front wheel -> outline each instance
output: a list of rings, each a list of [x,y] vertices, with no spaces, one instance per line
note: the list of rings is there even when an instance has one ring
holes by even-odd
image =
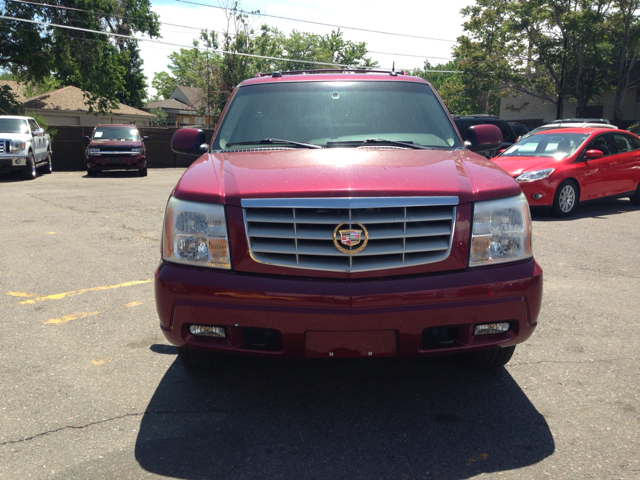
[[[634,195],[630,196],[630,200],[632,204],[636,206],[640,206],[640,183],[639,183],[636,189],[636,191]]]
[[[42,172],[45,174],[50,174],[53,172],[52,165],[52,156],[51,151],[47,151],[47,158],[48,164],[43,167]]]
[[[211,372],[215,371],[217,366],[221,359],[221,355],[216,354],[204,351],[191,349],[183,347],[177,347],[177,354],[178,358],[185,369],[192,372]]]
[[[578,191],[576,183],[572,180],[564,180],[559,186],[555,194],[552,208],[553,212],[556,216],[563,217],[568,216],[573,213],[578,203]]]
[[[144,168],[139,169],[139,176],[142,177],[146,177],[147,175],[147,169],[146,167]]]
[[[515,350],[516,346],[511,346],[509,347],[497,348],[461,355],[464,365],[469,367],[486,370],[493,369],[504,366],[509,362]]]
[[[22,178],[26,180],[32,180],[36,178],[37,174],[34,156],[32,152],[29,152],[26,162],[25,166],[22,170]]]

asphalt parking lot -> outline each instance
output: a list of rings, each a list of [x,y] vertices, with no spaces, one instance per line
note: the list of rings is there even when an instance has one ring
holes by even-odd
[[[640,210],[623,199],[581,206],[575,217],[563,221],[534,210],[534,254],[544,270],[546,288],[538,327],[531,340],[518,347],[508,367],[489,373],[470,372],[447,360],[409,361],[391,359],[288,362],[241,359],[214,375],[193,376],[184,370],[159,330],[151,280],[159,258],[159,239],[166,199],[183,170],[150,170],[147,178],[119,171],[88,179],[83,172],[58,172],[27,182],[13,176],[0,175],[0,320],[1,324],[0,427],[0,479],[246,478],[399,479],[513,478],[518,479],[640,479]]]

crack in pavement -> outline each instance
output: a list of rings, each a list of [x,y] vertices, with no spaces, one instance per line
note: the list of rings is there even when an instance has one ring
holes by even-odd
[[[516,367],[521,366],[534,365],[546,363],[559,364],[590,364],[601,363],[614,362],[620,360],[629,360],[636,361],[640,360],[640,359],[631,357],[617,357],[619,358],[601,359],[597,360],[577,361],[562,361],[542,360],[537,362],[519,363],[510,363],[506,365],[509,367]]]
[[[81,430],[89,427],[106,423],[113,421],[130,417],[138,417],[142,415],[156,415],[179,414],[206,414],[219,413],[232,414],[245,412],[277,401],[283,398],[289,398],[290,395],[278,397],[254,404],[248,406],[244,408],[240,408],[232,410],[216,409],[215,408],[203,410],[182,410],[152,411],[134,412],[116,416],[101,420],[87,423],[83,425],[67,425],[54,429],[42,432],[20,439],[0,442],[0,447],[3,446],[27,442],[42,436],[57,433],[64,430],[71,429]]]

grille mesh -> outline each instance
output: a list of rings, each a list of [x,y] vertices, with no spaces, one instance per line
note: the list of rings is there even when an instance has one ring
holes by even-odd
[[[402,199],[357,199],[357,208],[335,207],[336,203],[353,204],[352,199],[327,199],[328,208],[322,207],[322,199],[312,199],[310,206],[303,206],[305,200],[264,200],[264,206],[258,206],[262,200],[243,201],[246,231],[252,257],[259,262],[278,266],[340,272],[357,272],[414,266],[442,261],[447,258],[450,252],[455,222],[457,197],[410,197],[409,205],[402,205]],[[342,224],[339,230],[362,230],[358,224],[363,225],[368,233],[368,242],[363,250],[354,254],[342,253],[334,243],[334,230]],[[341,234],[337,233],[337,241],[341,247],[348,250],[362,246],[365,236],[363,231],[361,243],[352,247],[339,242]]]

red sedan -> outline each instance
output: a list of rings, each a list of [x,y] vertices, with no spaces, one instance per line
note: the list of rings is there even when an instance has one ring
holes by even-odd
[[[492,160],[514,177],[519,184],[531,206],[551,206],[554,213],[559,216],[567,216],[573,213],[578,202],[604,198],[629,197],[634,205],[640,205],[640,137],[625,131],[597,128],[564,129],[548,130],[531,136],[515,144]]]

